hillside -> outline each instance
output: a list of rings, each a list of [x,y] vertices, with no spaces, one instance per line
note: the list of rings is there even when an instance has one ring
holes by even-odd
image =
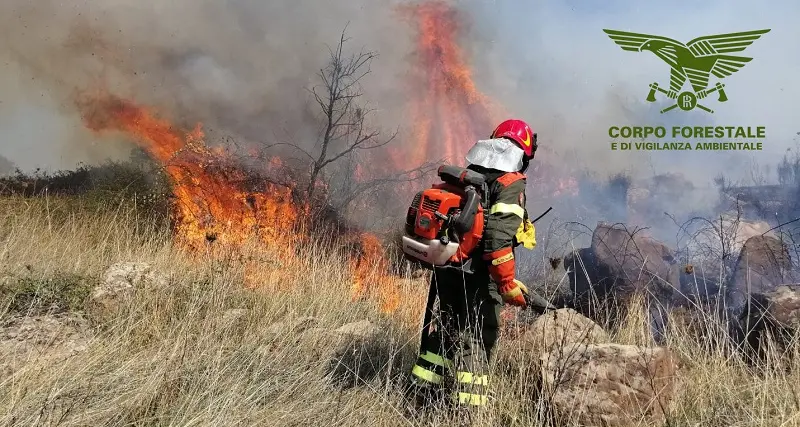
[[[0,202],[0,293],[3,302],[0,348],[5,375],[0,383],[2,425],[457,425],[462,416],[437,410],[426,415],[412,411],[402,398],[407,374],[415,356],[424,285],[420,281],[397,279],[401,301],[393,313],[382,312],[380,301],[369,297],[353,300],[353,277],[343,265],[343,255],[320,245],[301,248],[304,255],[289,265],[275,266],[256,243],[237,253],[185,252],[162,227],[136,227],[138,211],[129,204],[102,205],[77,196],[57,198],[4,197]],[[752,370],[739,358],[726,354],[720,340],[697,341],[676,322],[665,343],[682,361],[679,386],[666,412],[670,425],[795,425],[798,364],[792,363],[785,372]],[[496,364],[495,403],[481,414],[474,425],[540,425],[543,396],[536,396],[537,354],[524,339],[525,317],[507,316],[501,353]],[[110,279],[106,269],[119,262],[130,264],[110,276],[136,278],[136,291],[122,303],[99,306],[92,289]],[[645,319],[635,310],[620,330],[611,333],[611,342],[650,345]],[[257,269],[248,270],[255,258]]]

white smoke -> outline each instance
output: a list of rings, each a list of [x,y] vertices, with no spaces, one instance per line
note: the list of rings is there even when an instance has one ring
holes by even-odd
[[[0,153],[27,170],[37,166],[51,169],[69,167],[78,161],[94,162],[120,151],[120,145],[99,144],[83,127],[73,105],[76,93],[102,86],[112,93],[157,108],[159,112],[187,127],[201,120],[207,129],[224,131],[249,140],[271,142],[279,134],[312,144],[317,129],[310,129],[309,88],[316,83],[316,73],[327,61],[327,46],[335,45],[345,25],[352,40],[346,46],[352,51],[364,48],[379,51],[381,56],[373,63],[374,73],[365,80],[370,98],[380,104],[379,115],[397,114],[397,94],[402,92],[398,81],[410,47],[409,27],[396,19],[392,1],[321,2],[312,0],[268,2],[241,0],[224,1],[190,0],[163,2],[141,2],[132,0],[44,1],[7,0],[0,7],[0,101]]]

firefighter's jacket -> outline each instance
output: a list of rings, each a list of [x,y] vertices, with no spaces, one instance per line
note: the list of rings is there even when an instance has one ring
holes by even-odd
[[[481,259],[486,262],[491,277],[499,286],[508,285],[515,279],[515,267],[514,248],[521,244],[530,250],[536,245],[535,236],[535,228],[529,219],[525,205],[526,176],[522,173],[515,172],[508,173],[472,165],[468,168],[483,174],[487,178],[488,190],[486,197],[486,221],[482,242],[479,247]]]

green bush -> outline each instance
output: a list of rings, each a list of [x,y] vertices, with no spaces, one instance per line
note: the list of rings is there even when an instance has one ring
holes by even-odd
[[[15,313],[37,314],[47,312],[61,312],[82,310],[93,288],[97,284],[96,279],[91,279],[80,275],[69,273],[61,273],[48,277],[42,278],[24,277],[8,280],[4,283],[0,283],[0,304],[10,312]]]

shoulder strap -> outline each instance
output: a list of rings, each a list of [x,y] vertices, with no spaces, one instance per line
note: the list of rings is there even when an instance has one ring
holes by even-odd
[[[515,182],[525,178],[525,174],[518,172],[510,172],[500,176],[496,181],[505,187],[510,185]]]

